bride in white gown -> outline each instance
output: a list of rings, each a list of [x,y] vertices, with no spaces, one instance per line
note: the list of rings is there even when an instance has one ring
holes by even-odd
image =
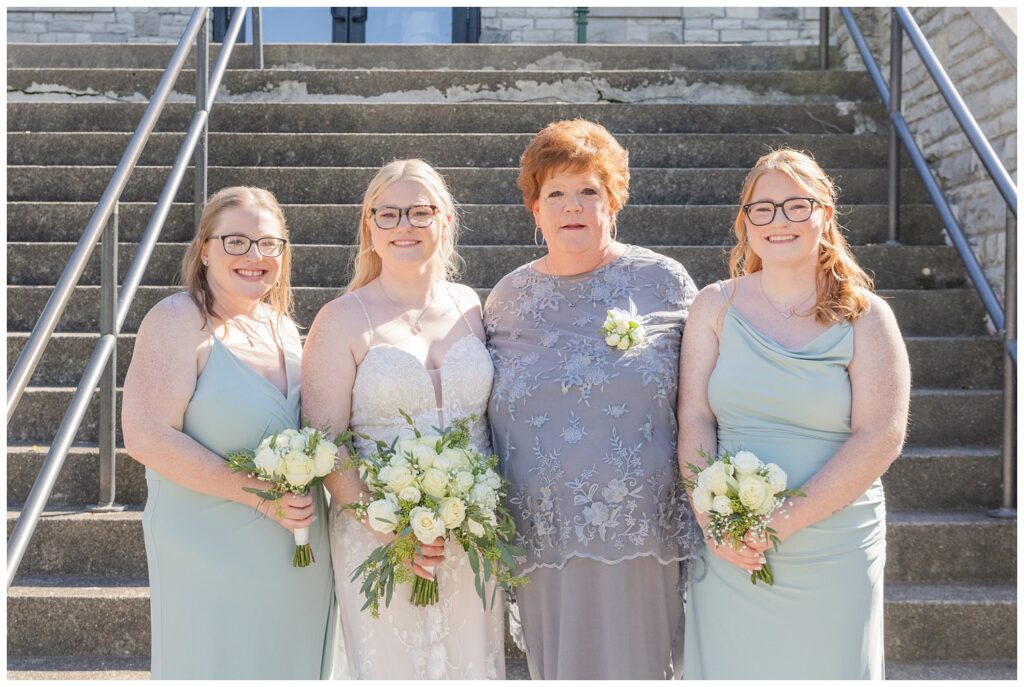
[[[412,436],[398,410],[408,412],[421,430],[444,426],[455,418],[476,415],[470,431],[477,450],[491,452],[485,415],[494,371],[485,345],[479,298],[471,288],[448,281],[454,271],[457,222],[454,205],[442,178],[423,160],[399,160],[384,166],[371,182],[364,197],[355,274],[344,295],[325,305],[312,324],[304,350],[302,374],[302,410],[307,422],[336,431],[346,428],[390,443],[397,436]],[[466,555],[458,545],[437,540],[434,546],[425,546],[410,568],[421,577],[437,576],[440,600],[435,606],[417,607],[410,602],[411,584],[396,589],[390,605],[376,619],[361,609],[365,600],[358,581],[351,582],[353,571],[374,549],[395,536],[376,533],[337,506],[358,500],[367,491],[351,469],[333,473],[325,482],[331,494],[330,539],[344,645],[337,646],[335,677],[359,679],[505,679],[503,601],[500,591],[494,606],[483,608]],[[360,454],[374,450],[372,442],[361,440],[355,444]]]

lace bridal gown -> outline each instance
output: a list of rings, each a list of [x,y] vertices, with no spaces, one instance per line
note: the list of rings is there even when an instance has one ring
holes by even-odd
[[[360,611],[366,599],[360,591],[361,581],[350,582],[354,570],[380,544],[365,527],[332,506],[330,516],[330,540],[345,647],[336,651],[336,679],[505,679],[503,605],[500,591],[493,607],[484,611],[465,552],[457,543],[447,542],[444,563],[435,569],[440,599],[436,605],[418,608],[410,603],[411,585],[399,585],[388,608],[381,604],[380,618],[374,619],[368,610]],[[351,430],[390,442],[397,436],[412,436],[397,408],[409,413],[421,431],[443,426],[451,419],[474,414],[478,417],[470,426],[474,446],[483,453],[490,453],[486,412],[493,374],[491,359],[483,343],[470,332],[448,350],[438,370],[427,369],[415,356],[391,345],[372,345],[358,368],[352,394]],[[361,454],[374,450],[371,441],[357,440],[356,447]],[[490,607],[490,588],[486,589]],[[372,337],[373,327],[367,312]]]

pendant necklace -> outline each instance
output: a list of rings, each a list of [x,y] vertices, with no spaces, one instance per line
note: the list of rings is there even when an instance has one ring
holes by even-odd
[[[768,296],[763,287],[763,276],[758,279],[759,287],[763,297],[768,303],[784,320],[788,320],[794,316],[803,317],[811,313],[797,314],[797,308],[818,292],[816,288],[810,292],[794,304],[785,310],[780,310]]]
[[[412,335],[418,335],[422,330],[420,323],[425,314],[432,304],[436,296],[438,289],[436,281],[427,302],[415,319],[410,322],[406,316],[407,310],[402,310],[400,315]],[[380,286],[381,290],[387,300],[395,306],[401,309],[401,306],[390,297],[384,287],[381,281]]]

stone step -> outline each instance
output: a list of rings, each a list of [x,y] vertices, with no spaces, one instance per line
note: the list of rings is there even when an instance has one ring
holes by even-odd
[[[451,104],[425,103],[399,109],[390,104],[352,103],[218,103],[210,113],[210,132],[224,131],[248,133],[280,132],[311,133],[359,132],[364,133],[535,133],[552,121],[580,117],[601,123],[614,133],[870,133],[885,130],[885,107],[874,101],[830,104],[747,104],[719,105],[693,104],[550,104],[543,103],[489,104]],[[145,103],[79,102],[12,102],[8,100],[8,132],[59,131],[133,132],[145,111]],[[168,102],[155,130],[185,132],[194,113],[194,103]]]
[[[221,132],[209,135],[208,164],[223,166],[242,166],[371,167],[396,158],[420,158],[440,167],[515,167],[533,135],[527,133],[467,134],[262,134]],[[743,167],[752,165],[766,150],[788,147],[809,151],[823,167],[885,167],[887,163],[887,138],[876,134],[849,135],[827,134],[620,134],[617,139],[629,152],[631,166],[658,168]],[[131,133],[55,132],[23,133],[8,133],[8,165],[117,165],[131,138]],[[154,133],[145,148],[139,163],[145,165],[171,165],[184,138],[178,133]]]
[[[149,654],[150,636],[148,587],[136,580],[99,586],[97,579],[20,578],[8,592],[8,657],[39,656],[141,657]],[[916,662],[941,660],[958,663],[965,661],[1013,661],[1016,653],[1016,591],[1014,585],[927,585],[891,583],[885,586],[886,661]],[[523,656],[514,646],[506,652],[514,659]]]
[[[456,70],[422,69],[422,65],[409,69],[236,69],[226,71],[217,96],[217,101],[339,102],[410,103],[507,102],[768,104],[829,103],[876,100],[879,96],[867,72],[788,70],[722,70],[608,69],[584,71],[550,68],[528,72],[502,69]],[[7,100],[53,96],[94,96],[106,99],[150,99],[165,69],[66,68],[7,69]],[[194,96],[196,77],[193,70],[182,70],[173,88],[177,95]]]
[[[367,185],[379,169],[364,167],[323,168],[311,167],[233,167],[211,166],[208,171],[208,189],[217,189],[227,186],[250,185],[271,189],[281,203],[359,203]],[[630,199],[640,204],[730,204],[735,203],[748,169],[738,168],[672,169],[634,168],[630,170]],[[108,166],[12,166],[8,168],[8,201],[98,201],[115,170]],[[458,168],[439,168],[457,202],[480,204],[521,204],[522,196],[516,185],[518,168]],[[843,191],[841,201],[846,204],[870,203],[885,197],[887,178],[883,171],[871,169],[846,168],[828,171]],[[129,180],[121,198],[126,201],[156,201],[167,180],[171,168],[159,166],[137,166]],[[905,170],[902,175],[901,198],[903,202],[926,203],[925,190],[913,171]],[[192,173],[190,169],[184,173],[176,201],[191,200],[193,193]]]
[[[623,240],[642,245],[669,245],[684,242],[688,245],[723,245],[729,243],[737,209],[735,205],[647,205],[629,203],[617,217],[618,234]],[[78,241],[96,206],[91,202],[28,202],[7,203],[7,241]],[[530,245],[534,239],[534,226],[521,203],[500,205],[460,204],[462,230],[459,241],[461,245]],[[322,244],[353,240],[359,220],[361,205],[303,204],[283,204],[291,239],[296,244]],[[837,210],[848,241],[855,245],[887,242],[887,205],[840,205]],[[901,242],[910,245],[945,245],[939,216],[930,204],[909,204],[901,206]],[[119,236],[122,241],[138,241],[152,216],[156,203],[124,202],[119,205]],[[188,242],[194,234],[194,215],[192,203],[173,203],[161,234],[163,242]]]
[[[1002,393],[998,390],[913,389],[911,396],[911,418],[907,443],[936,446],[992,446],[997,444],[1001,435]],[[51,441],[68,407],[74,387],[27,387],[7,430],[8,442],[47,443]],[[95,442],[97,438],[98,399],[94,396],[75,440],[82,442]]]
[[[987,334],[986,316],[982,305],[974,289],[959,289],[880,290],[879,295],[888,300],[895,313],[904,336],[971,336]],[[9,331],[22,332],[31,331],[52,292],[51,286],[8,286],[7,291],[7,325]],[[96,332],[98,327],[100,287],[96,286],[79,286],[74,292],[57,328],[61,332]],[[337,287],[297,287],[293,289],[295,300],[295,319],[300,326],[309,327],[320,307],[340,294],[341,281]],[[139,288],[124,325],[123,333],[135,332],[143,316],[157,301],[181,290],[174,286],[144,286]],[[477,288],[481,301],[486,300],[490,288]]]
[[[948,338],[926,337],[911,337],[906,340],[915,385],[924,388],[999,388],[1002,383],[1002,358],[1000,342],[993,338],[965,337]],[[42,360],[30,382],[34,386],[76,385],[97,341],[96,334],[55,334],[48,345]],[[132,355],[135,339],[134,334],[125,334],[120,339],[118,347],[118,383],[122,382]],[[8,333],[7,355],[8,369],[12,368],[27,338],[27,333]]]
[[[940,448],[908,446],[883,476],[887,507],[892,513],[913,509],[935,511],[976,511],[999,506],[1001,491],[1001,458],[998,448]],[[46,507],[55,510],[95,503],[98,495],[98,449],[94,446],[75,446],[69,452]],[[23,504],[49,450],[48,445],[18,445],[7,448],[7,504]],[[128,456],[124,449],[118,449],[115,466],[117,502],[129,505],[145,504],[147,490],[143,466]]]
[[[83,657],[11,657],[8,662],[7,679],[12,680],[149,680],[149,658],[118,659]],[[957,662],[939,661],[907,662],[886,660],[886,678],[890,680],[1016,680],[1017,670],[1015,661],[969,661]],[[530,680],[525,658],[506,658],[506,680]]]
[[[959,288],[966,284],[962,262],[954,248],[947,246],[906,246],[872,245],[853,247],[857,258],[867,272],[873,275],[877,287],[887,289],[936,288]],[[293,286],[341,287],[351,278],[351,266],[358,249],[355,245],[294,245],[291,278]],[[71,243],[7,243],[8,285],[41,286],[54,284],[76,247]],[[463,246],[459,251],[466,264],[461,280],[474,286],[491,287],[514,268],[543,256],[546,250],[532,246]],[[724,246],[668,246],[649,246],[648,248],[682,263],[697,284],[706,284],[728,275],[728,252]],[[142,284],[157,286],[176,283],[180,271],[180,264],[188,243],[155,245]],[[84,285],[98,285],[100,281],[100,251],[94,251],[80,282]],[[120,281],[128,270],[137,245],[122,243],[119,247],[118,268]]]
[[[263,55],[265,68],[287,68],[410,69],[428,64],[438,70],[499,68],[532,71],[544,70],[589,71],[602,69],[713,69],[718,70],[799,69],[818,70],[818,46],[744,46],[741,50],[725,45],[666,45],[550,44],[473,44],[425,45],[339,44],[264,44]],[[111,68],[165,69],[173,53],[174,45],[120,44],[8,44],[7,68]],[[228,64],[231,69],[247,69],[253,66],[253,46],[239,43],[234,49]],[[219,44],[210,44],[211,65],[219,52]],[[191,52],[185,66],[192,68],[195,62]]]
[[[894,511],[887,515],[886,582],[948,583],[957,582],[988,583],[1010,583],[1016,579],[1016,521],[991,518],[981,511],[961,512]],[[19,568],[19,575],[36,575],[147,578],[146,556],[142,528],[142,506],[133,505],[121,513],[94,514],[77,507],[44,512]],[[9,510],[7,514],[8,537],[21,512]]]

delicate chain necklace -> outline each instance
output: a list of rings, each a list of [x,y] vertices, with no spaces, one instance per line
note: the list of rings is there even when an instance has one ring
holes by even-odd
[[[417,335],[423,330],[420,326],[420,322],[425,314],[432,304],[437,294],[439,288],[436,282],[426,303],[415,319],[410,322],[406,316],[408,309],[404,309],[393,299],[389,295],[384,287],[383,282],[380,282],[380,288],[386,299],[393,305],[401,310],[400,317],[404,320],[412,335]]]
[[[246,323],[241,317],[235,317],[231,321],[245,337],[250,347],[254,349],[260,347],[276,353],[278,348],[276,342],[272,343],[268,343],[261,337],[255,324]],[[265,324],[265,320],[254,320],[257,324]],[[271,329],[271,334],[273,335],[273,328],[268,325]]]
[[[797,309],[812,296],[817,294],[817,287],[790,307],[785,310],[780,310],[768,296],[763,287],[763,276],[758,279],[759,288],[762,294],[765,299],[769,304],[783,319],[788,320],[793,316],[804,317],[812,313],[810,312],[798,314]]]

